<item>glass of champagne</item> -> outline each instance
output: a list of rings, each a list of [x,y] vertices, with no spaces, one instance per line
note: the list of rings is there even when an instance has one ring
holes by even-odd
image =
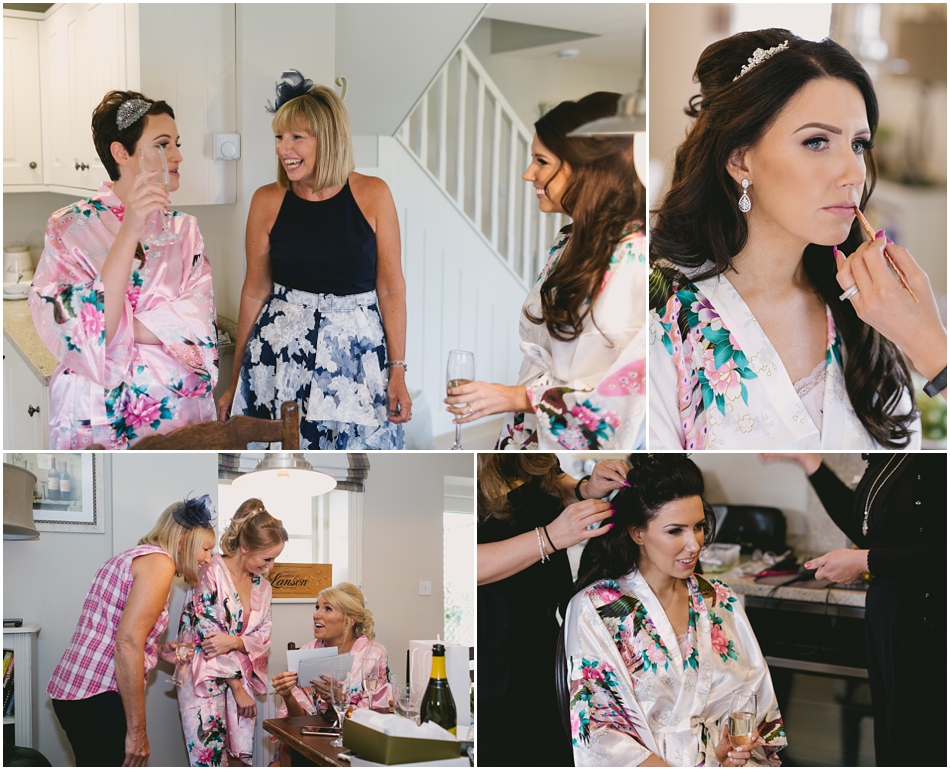
[[[194,631],[193,627],[185,627],[180,630],[177,641],[176,652],[176,663],[174,673],[171,678],[166,679],[167,682],[180,686],[184,684],[184,677],[182,673],[182,665],[187,662],[189,652],[193,652],[195,648]]]
[[[168,192],[170,183],[167,162],[163,146],[142,144],[138,149],[141,173],[159,172],[158,176],[151,181],[160,185]],[[181,241],[181,235],[167,229],[164,210],[158,213],[161,224],[161,232],[147,237],[144,242],[148,245],[161,246],[173,244]]]
[[[447,390],[472,382],[475,378],[474,354],[468,351],[452,350],[448,355],[446,375],[447,385]],[[456,423],[456,433],[455,442],[451,450],[462,450],[461,435],[461,424]],[[469,406],[466,404],[459,404],[456,406]]]
[[[368,699],[368,708],[372,709],[374,696],[380,683],[381,676],[379,664],[379,660],[364,660],[362,664],[362,681],[363,687]]]
[[[337,720],[340,731],[339,735],[330,745],[336,748],[343,748],[342,740],[344,721],[351,702],[350,671],[337,671],[333,673],[330,688],[331,703],[337,715]]]
[[[757,706],[757,695],[754,691],[746,689],[735,690],[732,697],[728,720],[729,736],[732,747],[737,750],[751,748],[750,744],[754,743],[755,737]]]

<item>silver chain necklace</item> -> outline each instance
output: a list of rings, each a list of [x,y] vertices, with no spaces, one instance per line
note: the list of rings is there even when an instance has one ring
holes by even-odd
[[[870,510],[877,495],[893,474],[898,468],[907,455],[898,455],[897,462],[884,479],[882,482],[881,479],[890,464],[891,460],[887,462],[872,485],[872,492],[870,492],[865,507],[862,528],[862,532],[866,537],[869,528],[868,523]],[[880,482],[876,489],[873,488]]]

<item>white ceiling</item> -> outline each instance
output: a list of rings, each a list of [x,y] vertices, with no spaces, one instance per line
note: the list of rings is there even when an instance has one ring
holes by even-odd
[[[570,42],[504,53],[498,56],[528,59],[542,59],[554,57],[561,48],[572,48],[581,51],[577,62],[589,65],[617,67],[630,67],[639,71],[642,64],[645,22],[645,3],[493,3],[488,6],[484,18],[583,32],[598,36]]]

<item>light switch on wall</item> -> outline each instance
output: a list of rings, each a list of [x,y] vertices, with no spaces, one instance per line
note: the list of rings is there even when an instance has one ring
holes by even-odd
[[[431,581],[419,581],[419,596],[432,596],[432,590]]]

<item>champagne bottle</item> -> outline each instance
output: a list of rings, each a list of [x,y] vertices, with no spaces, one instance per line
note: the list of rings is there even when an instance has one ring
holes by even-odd
[[[60,496],[60,500],[69,500],[73,499],[72,492],[72,478],[68,471],[68,465],[64,460],[59,482]]]
[[[432,652],[432,663],[430,679],[421,702],[420,711],[420,722],[432,721],[455,735],[457,723],[457,713],[455,701],[449,686],[446,673],[445,648],[443,644],[434,644]]]
[[[60,474],[56,467],[56,462],[54,457],[51,461],[51,467],[47,476],[47,482],[48,499],[53,500],[61,500],[60,485]]]

